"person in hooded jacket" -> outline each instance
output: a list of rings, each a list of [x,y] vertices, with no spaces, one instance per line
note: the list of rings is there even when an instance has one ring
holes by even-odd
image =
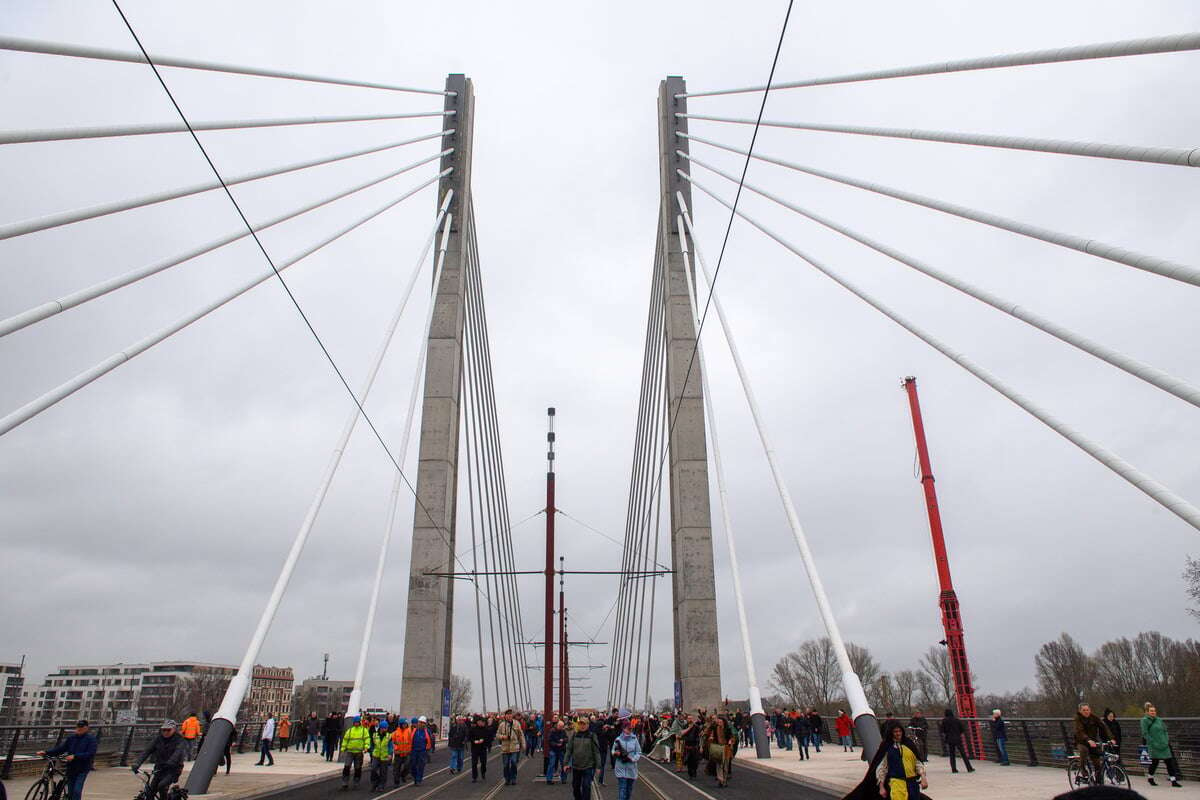
[[[870,763],[865,776],[858,786],[845,796],[844,800],[873,800],[878,797],[886,797],[892,800],[919,800],[928,796],[922,793],[928,786],[924,765],[919,758],[917,745],[906,733],[897,720],[887,726],[881,743]]]
[[[961,755],[967,772],[975,772],[970,762],[963,744],[963,737],[965,730],[963,723],[958,719],[950,709],[945,709],[943,718],[939,725],[941,734],[946,744],[946,751],[950,759],[952,772],[957,773],[956,752]]]
[[[370,777],[372,791],[380,792],[386,789],[390,762],[392,758],[393,744],[389,734],[389,727],[387,721],[383,720],[378,723],[370,746],[371,762]]]
[[[622,727],[619,735],[614,742],[611,749],[613,761],[613,771],[618,783],[618,800],[631,800],[634,785],[637,779],[638,771],[637,761],[641,758],[642,752],[636,736],[632,735],[626,722]]]

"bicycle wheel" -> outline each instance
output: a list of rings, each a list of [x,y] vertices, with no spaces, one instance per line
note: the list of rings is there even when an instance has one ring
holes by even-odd
[[[1131,781],[1122,766],[1115,764],[1109,767],[1106,771],[1107,782],[1112,785],[1123,787],[1127,789],[1131,789]]]
[[[1072,761],[1068,760],[1066,770],[1068,783],[1071,790],[1078,788],[1077,778],[1079,774],[1079,771],[1076,764]]]
[[[27,792],[25,796],[25,800],[48,800],[50,793],[50,787],[48,779],[42,778],[32,785]]]

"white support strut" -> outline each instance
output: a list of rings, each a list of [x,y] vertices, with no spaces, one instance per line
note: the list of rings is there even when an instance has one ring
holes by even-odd
[[[1069,47],[1028,51],[1017,53],[938,62],[928,64],[854,73],[771,84],[770,91],[872,81],[889,79],[992,69],[1153,54],[1171,53],[1200,50],[1200,33],[1193,33],[1099,43]],[[677,94],[676,98],[689,98],[736,94],[767,91],[768,87],[761,85],[731,89]]]
[[[1200,270],[1186,264],[1141,253],[1086,237],[1056,231],[965,206],[872,182],[758,153],[749,153],[744,149],[720,143],[687,133],[676,132],[679,137],[803,173],[899,200],[1070,249],[1200,287]]]
[[[99,378],[257,286],[276,276],[274,269],[258,277],[252,278],[208,304],[114,354],[0,419],[0,436],[4,435]],[[314,245],[280,263],[276,268],[281,273],[286,269],[383,213],[428,186],[435,183],[452,170],[447,169],[391,201],[377,208]]]
[[[1157,368],[1093,341],[1036,313],[902,252],[812,211],[798,206],[747,182],[742,182],[743,187],[815,222],[845,236],[890,258],[1038,329],[1193,405],[1200,408],[1200,388]],[[680,156],[736,184],[738,178],[681,151],[676,151]],[[689,175],[679,170],[679,174],[694,185],[699,184]]]
[[[411,290],[403,299],[399,310],[396,314],[358,396],[353,410],[346,420],[306,515],[299,529],[239,667],[237,675],[231,682],[214,717],[225,719],[236,725],[237,715],[252,676],[252,670],[302,551],[315,523],[353,431],[362,413],[362,406],[366,401],[389,345],[400,315],[409,298]],[[441,206],[443,214],[448,206],[448,201]],[[421,265],[418,261],[413,283]]]
[[[384,531],[382,538],[355,671],[353,687],[347,705],[347,712],[355,713],[361,710],[363,682],[384,574],[402,488],[404,484],[402,473],[398,469],[393,481]],[[445,257],[452,217],[447,213],[453,194],[452,188],[443,202],[434,226],[426,243],[405,292],[404,299],[389,328],[386,341],[390,341],[438,228],[445,217],[439,248],[435,256],[433,292],[422,331],[428,331],[432,316]],[[409,402],[404,424],[401,444],[395,455],[402,469],[408,449],[417,400],[426,358],[427,344],[423,336],[419,342],[419,352],[411,386]],[[380,362],[387,346],[380,353]]]
[[[819,260],[798,248],[739,209],[736,214],[748,223],[896,323],[950,359],[1147,495],[1200,532],[1200,509],[1190,503],[1103,446],[1091,440],[1003,382],[996,376],[918,326]],[[693,180],[693,185],[727,208],[733,208],[730,203],[714,194]]]
[[[284,222],[381,183],[446,155],[451,148],[440,153],[396,169],[384,175],[359,184],[328,197],[302,206],[255,225],[251,229],[241,226],[234,232],[177,255],[126,272],[54,300],[48,301],[0,321],[0,338],[143,279],[179,265]]]
[[[747,679],[751,714],[764,714],[753,655],[735,540],[729,507],[728,493],[720,447],[713,401],[703,347],[698,338],[696,345],[696,355],[702,382],[702,389],[711,445],[723,526],[726,539]],[[686,231],[681,215],[676,215],[676,223],[684,265],[684,273],[692,313],[699,333],[701,321],[692,274]]]
[[[189,132],[189,126],[181,120],[177,122],[37,129],[0,131],[0,145],[23,144],[62,141]],[[377,115],[362,115],[315,117],[303,117],[251,120],[230,120],[191,122],[190,129],[195,131],[235,130],[306,125],[393,120],[435,117],[443,117],[455,114],[455,110],[442,111]]]
[[[399,92],[436,95],[455,94],[441,90],[420,89],[382,83],[239,65],[228,64],[217,62],[157,55],[153,57],[154,66],[179,68],[260,77],[266,77],[343,86],[386,90]],[[68,43],[43,41],[10,36],[0,36],[0,50],[140,64],[148,63],[142,53]]]
[[[188,186],[149,194],[134,198],[66,211],[0,226],[0,240],[11,238],[169,201],[221,188],[223,183],[215,178],[207,181]],[[232,186],[381,152],[411,144],[452,135],[456,131],[452,128],[435,133],[344,153],[241,174],[225,178],[224,186]]]
[[[1079,141],[1062,140],[904,128],[838,125],[810,122],[792,122],[761,120],[759,126],[927,141],[1039,152],[1200,168],[1200,147],[1189,148],[1124,145]],[[748,119],[677,113],[680,117],[696,120],[736,124],[754,125],[757,121]]]
[[[808,578],[822,620],[833,647],[842,675],[843,688],[854,719],[873,714],[859,677],[855,672],[805,534],[781,471],[757,401],[718,296],[712,288],[712,277],[709,273],[706,261],[696,239],[689,211],[681,192],[676,192],[676,199],[694,247],[698,263],[710,287],[710,301],[715,311],[731,355],[778,493]]]

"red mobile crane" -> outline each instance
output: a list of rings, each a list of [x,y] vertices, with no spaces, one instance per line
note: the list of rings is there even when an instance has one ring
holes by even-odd
[[[917,448],[922,482],[927,508],[940,591],[939,599],[945,636],[943,644],[947,647],[954,684],[958,716],[964,720],[976,718],[977,714],[958,600],[953,585],[923,423],[917,392],[916,379],[910,376],[904,379],[903,385],[908,396]],[[982,758],[983,752],[978,723],[966,722],[971,757]]]

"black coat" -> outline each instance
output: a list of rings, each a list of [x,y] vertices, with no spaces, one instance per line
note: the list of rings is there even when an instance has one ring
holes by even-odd
[[[177,767],[181,770],[184,763],[187,751],[185,739],[177,733],[169,737],[156,735],[149,745],[139,757],[133,766],[138,767],[147,760],[152,760],[155,765],[155,769],[160,771]]]
[[[939,726],[943,738],[948,742],[957,743],[961,743],[964,732],[963,722],[953,715],[948,715],[943,718]]]

